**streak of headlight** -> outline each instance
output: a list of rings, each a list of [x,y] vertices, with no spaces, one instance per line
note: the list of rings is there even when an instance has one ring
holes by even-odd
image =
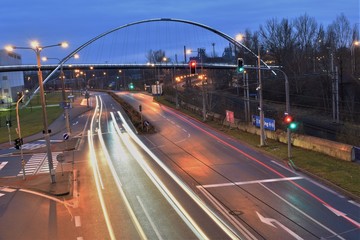
[[[99,174],[99,170],[98,169],[96,156],[94,148],[93,137],[92,130],[95,114],[96,116],[96,111],[94,111],[94,114],[91,122],[91,126],[89,131],[88,132],[88,141],[90,152],[90,157],[92,165],[93,171],[93,173],[95,180],[97,190],[101,206],[105,220],[108,231],[111,239],[116,239],[115,236],[111,223],[106,206],[102,193],[101,186],[101,178]],[[96,104],[98,105],[98,100]],[[94,109],[97,109],[97,105],[96,108]]]
[[[281,173],[270,166],[249,154],[241,150],[235,146],[223,140],[215,135],[195,124],[189,120],[170,110],[165,107],[163,109],[168,112],[174,115],[188,123],[199,130],[212,137],[223,144],[231,148],[245,156],[249,159],[253,161],[266,168],[277,175],[283,178],[287,177]],[[315,199],[316,200],[328,208],[335,209],[335,208],[331,206],[331,205],[321,198],[316,195],[312,192],[294,181],[290,180],[291,181],[287,181],[292,184]],[[360,224],[354,220],[350,218],[344,214],[340,214],[340,218],[341,217],[345,219],[358,228],[360,228]]]
[[[117,124],[115,124],[115,118],[112,113],[112,117],[114,121],[114,126],[117,133],[128,149],[131,154],[141,167],[142,167],[144,171],[158,189],[173,208],[183,220],[192,230],[199,239],[208,239],[208,238],[191,218],[189,215],[181,205],[156,175],[149,167],[145,162],[142,156],[136,148],[131,140],[130,136],[127,134],[122,134]]]
[[[147,239],[147,238],[131,206],[122,188],[121,183],[118,176],[116,172],[110,156],[105,144],[102,134],[101,123],[99,126],[98,134],[99,140],[101,144],[103,152],[108,163],[112,176],[115,181],[117,187],[124,201],[128,211],[135,226],[142,240],[143,239]],[[102,100],[100,96],[100,101],[102,106]],[[112,116],[113,118],[113,114],[111,112]]]
[[[158,165],[183,189],[193,200],[195,202],[209,215],[213,220],[230,238],[235,239],[241,238],[234,232],[220,219],[200,200],[196,194],[183,183],[167,166],[163,164],[161,160],[157,158],[157,156],[133,133],[125,120],[120,112],[118,110],[118,114],[123,122],[124,127],[132,139],[157,162]],[[151,174],[151,177],[149,176],[153,181],[166,198],[163,191],[166,191],[166,193],[171,199],[179,210],[177,210],[178,213],[181,212],[180,216],[184,219],[184,217],[188,220],[184,222],[186,222],[194,231],[194,227],[196,229],[195,234],[199,237],[207,239],[207,237],[203,231],[198,227],[196,223],[166,187],[156,175],[156,174],[152,172],[134,146],[131,146],[134,150],[129,149],[132,154],[138,153],[135,158],[143,168],[146,168],[147,174]],[[120,131],[117,126],[116,130],[120,136],[125,136],[125,134],[120,134]],[[130,142],[128,139],[123,142],[129,145]],[[161,190],[158,185],[158,184],[161,185]],[[142,158],[142,162],[138,161]],[[175,206],[169,202],[173,207]],[[158,182],[155,183],[154,180]]]
[[[102,189],[104,189],[104,185],[103,184],[102,179],[99,168],[97,162],[98,161],[94,161],[93,163],[92,161],[93,167],[95,170],[96,168],[96,172],[99,177],[99,181]],[[98,116],[97,111],[99,110],[98,107],[98,98],[96,95],[96,105],[95,109],[91,122],[90,126],[91,134],[92,134],[93,125],[95,118],[95,116]],[[94,148],[93,140],[93,136],[91,139],[92,143],[92,148]]]

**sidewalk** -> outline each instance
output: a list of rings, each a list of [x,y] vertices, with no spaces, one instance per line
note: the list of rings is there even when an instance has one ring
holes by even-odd
[[[60,164],[59,163],[55,173],[56,183],[51,183],[50,173],[46,173],[26,176],[24,181],[22,176],[0,178],[0,187],[3,186],[20,189],[26,189],[39,192],[53,196],[63,196],[70,195],[72,192],[73,173],[71,168],[64,168],[63,175],[62,173]],[[81,101],[85,98],[81,97],[76,98],[72,105],[73,107],[69,110],[70,120],[71,120],[88,111],[93,109],[92,107],[88,107],[85,105],[81,105]],[[51,144],[52,151],[60,152],[73,150],[77,149],[78,139],[74,138],[66,142],[55,143]],[[51,136],[66,131],[66,124],[62,115],[48,126],[51,130]],[[24,138],[24,142],[31,142],[36,140],[43,139],[43,133],[41,132]],[[34,150],[24,150],[23,153],[26,154],[46,152],[46,147],[36,149]],[[3,143],[1,147],[9,147],[9,143]],[[52,160],[56,162],[56,159]]]

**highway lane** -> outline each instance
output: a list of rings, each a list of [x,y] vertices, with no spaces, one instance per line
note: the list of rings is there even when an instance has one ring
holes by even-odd
[[[158,133],[143,138],[152,149],[167,165],[172,167],[191,186],[200,191],[204,201],[211,203],[231,222],[238,227],[239,231],[245,228],[250,230],[250,237],[272,239],[286,238],[305,239],[331,238],[336,239],[358,239],[360,232],[360,209],[358,204],[354,204],[345,197],[288,168],[269,157],[218,132],[211,130],[199,122],[153,102],[152,97],[140,94],[121,94],[119,94],[136,108],[141,103],[144,117],[157,127]]]
[[[132,239],[142,238],[157,239],[188,239],[214,237],[220,239],[228,239],[235,235],[226,233],[210,218],[203,211],[194,201],[185,195],[177,185],[170,182],[174,181],[164,172],[160,173],[158,169],[155,175],[153,167],[160,168],[154,165],[150,167],[146,164],[154,161],[140,148],[135,144],[124,129],[124,121],[120,119],[117,113],[120,109],[119,105],[110,97],[105,94],[99,94],[97,112],[90,128],[92,132],[89,137],[89,145],[93,145],[94,160],[92,164],[95,169],[94,173],[98,187],[98,193],[103,210],[103,213],[111,238]],[[124,235],[124,229],[128,228],[129,235]],[[175,188],[175,196],[173,193]]]

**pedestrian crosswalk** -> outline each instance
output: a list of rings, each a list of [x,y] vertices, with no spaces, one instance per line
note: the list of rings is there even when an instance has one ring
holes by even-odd
[[[47,153],[37,153],[39,154],[34,154],[25,165],[25,175],[33,175],[39,173],[47,173],[49,172],[48,161]],[[57,165],[56,156],[61,152],[52,152],[53,168],[56,169]],[[21,169],[18,174],[18,176],[22,176],[23,174],[23,170]]]
[[[22,149],[27,150],[33,150],[39,148],[44,147],[47,145],[44,143],[27,143],[22,145]]]
[[[45,141],[41,140],[38,140],[40,141],[36,141],[31,143],[26,143],[22,145],[22,149],[25,150],[32,150],[44,147],[46,147],[46,145]],[[51,144],[52,143],[62,142],[64,140],[50,140]]]

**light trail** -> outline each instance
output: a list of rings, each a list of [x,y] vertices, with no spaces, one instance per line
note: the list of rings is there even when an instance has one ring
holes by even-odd
[[[283,178],[286,178],[286,176],[282,174],[268,165],[256,158],[250,155],[239,149],[233,145],[218,137],[204,129],[191,122],[191,121],[171,110],[165,106],[161,106],[163,110],[170,113],[171,114],[176,116],[189,124],[195,128],[210,136],[225,145],[241,154],[251,160],[255,162],[279,176]],[[336,209],[319,197],[314,194],[304,187],[297,183],[291,180],[289,182],[319,202],[326,207],[329,207],[336,210]],[[355,226],[355,227],[360,228],[360,223],[357,222],[349,217],[344,215],[340,215],[340,218],[341,217],[349,222]]]
[[[240,237],[219,217],[210,209],[206,206],[198,196],[186,185],[157,157],[136,135],[132,132],[130,127],[125,120],[121,113],[119,111],[117,112],[120,117],[124,127],[130,136],[144,151],[148,153],[153,160],[180,186],[188,195],[223,231],[232,239],[239,239]],[[207,237],[197,225],[188,213],[183,209],[181,213],[185,215],[188,221],[192,224],[191,229],[195,230],[194,228],[196,225],[196,231],[200,231],[197,235],[201,233],[202,238],[207,238]],[[175,209],[181,207],[182,210],[181,205],[169,191],[169,196],[173,197],[172,201],[177,204],[178,204]],[[139,162],[140,165],[148,168],[148,166]],[[158,178],[155,174],[151,179]],[[137,156],[141,159],[142,159],[142,156]],[[161,181],[159,178],[159,184]],[[163,188],[167,190],[165,186]],[[125,143],[130,142],[129,140]],[[116,130],[119,131],[119,129]]]
[[[108,231],[111,239],[116,240],[115,236],[108,213],[107,209],[102,192],[103,186],[102,184],[100,175],[97,164],[96,154],[94,149],[93,136],[92,132],[94,119],[97,111],[95,110],[94,113],[90,126],[90,130],[88,132],[88,141],[90,152],[90,158],[92,165],[94,178],[95,180],[97,191],[99,198],[101,206],[105,220]],[[96,102],[96,109],[98,108],[98,99]]]
[[[116,172],[110,156],[105,144],[102,134],[102,131],[100,121],[99,122],[99,126],[98,135],[102,149],[110,169],[113,178],[115,182],[119,192],[125,203],[127,209],[130,215],[131,219],[135,226],[142,240],[143,239],[147,239],[147,238],[130,204],[122,188],[122,185],[120,181],[119,177]],[[102,105],[102,100],[100,96],[100,100],[101,104],[99,105]],[[102,114],[102,107],[100,111]]]

